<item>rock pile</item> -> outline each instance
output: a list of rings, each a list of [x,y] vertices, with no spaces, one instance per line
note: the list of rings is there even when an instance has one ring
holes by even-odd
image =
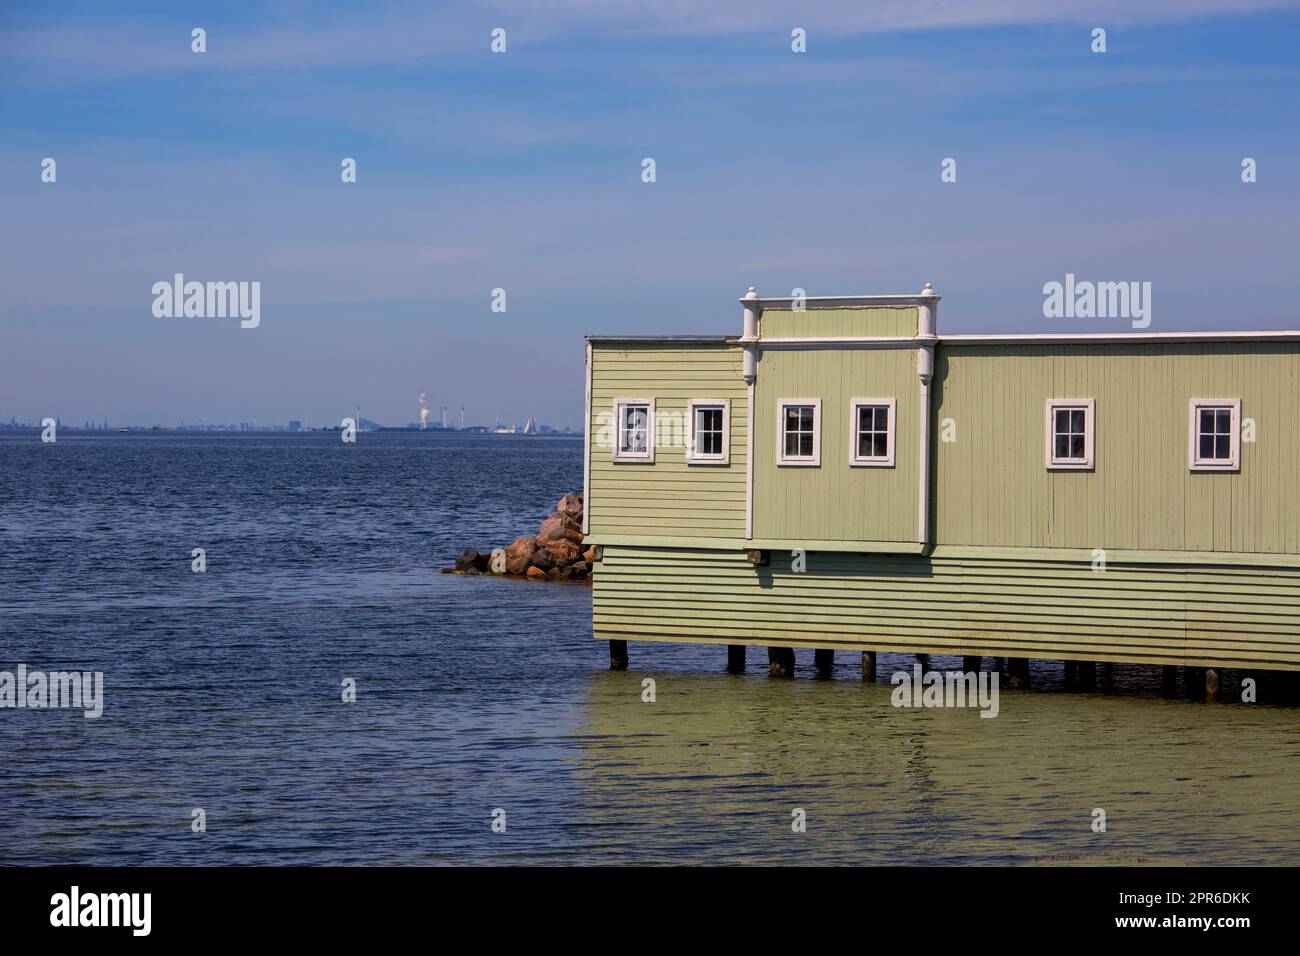
[[[468,574],[490,573],[523,576],[538,579],[584,581],[589,579],[595,555],[595,546],[584,549],[582,529],[583,494],[570,492],[564,495],[557,504],[556,508],[542,523],[537,533],[520,537],[508,546],[486,553],[468,549],[456,560],[455,571]]]

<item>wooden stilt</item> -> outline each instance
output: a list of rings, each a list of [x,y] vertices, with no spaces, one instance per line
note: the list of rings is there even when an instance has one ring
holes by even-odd
[[[920,665],[922,674],[927,672],[930,668],[929,663],[929,655],[924,653],[917,653],[915,656],[916,662]]]
[[[626,670],[628,666],[628,653],[627,642],[624,640],[609,640],[610,660],[610,670]]]
[[[1078,685],[1078,662],[1067,660],[1063,662],[1063,678],[1065,686],[1072,689]]]
[[[1162,679],[1162,693],[1166,696],[1172,697],[1178,695],[1178,670],[1177,666],[1171,665],[1165,665],[1161,667]]]
[[[963,670],[966,672],[979,672],[982,664],[982,657],[978,656],[968,656],[963,656]]]
[[[746,645],[728,645],[728,652],[727,673],[738,674],[744,673],[746,665]]]
[[[1221,687],[1220,676],[1219,672],[1212,668],[1205,671],[1205,689],[1207,700],[1214,700],[1218,699]]]
[[[1206,669],[1201,667],[1185,666],[1183,670],[1184,688],[1189,697],[1198,699],[1204,695],[1206,688]]]
[[[826,648],[816,648],[814,654],[814,665],[817,678],[822,679],[828,679],[832,676],[834,661],[834,650]]]
[[[863,682],[875,682],[876,678],[876,652],[870,651],[862,651],[861,672]]]
[[[769,676],[776,677],[793,677],[795,665],[795,656],[793,648],[783,647],[769,647]]]
[[[1096,688],[1096,666],[1095,662],[1087,661],[1083,662],[1077,662],[1077,675],[1078,685],[1080,689],[1090,691]]]
[[[1025,658],[1008,658],[1009,684],[1012,688],[1024,688],[1030,685],[1030,675],[1029,660]]]

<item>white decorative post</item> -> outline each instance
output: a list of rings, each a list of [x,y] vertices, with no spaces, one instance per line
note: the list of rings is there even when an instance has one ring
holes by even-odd
[[[931,408],[930,387],[934,369],[934,347],[937,340],[937,314],[939,298],[933,290],[931,283],[927,282],[921,292],[918,304],[917,351],[917,372],[920,379],[919,456],[918,542],[924,545],[928,542],[929,494],[929,453],[931,425]]]
[[[744,306],[743,333],[740,341],[744,347],[743,372],[745,382],[752,385],[756,378],[757,364],[758,327],[761,306],[755,287],[751,287],[741,301]]]
[[[761,300],[755,288],[751,286],[741,301],[744,307],[743,332],[740,341],[743,347],[743,376],[747,386],[746,479],[746,539],[753,538],[753,493],[754,471],[753,440],[755,424],[754,398],[757,369],[759,333],[759,319],[761,311]]]

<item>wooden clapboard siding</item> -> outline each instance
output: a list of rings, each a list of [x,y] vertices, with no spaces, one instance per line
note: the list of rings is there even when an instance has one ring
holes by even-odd
[[[1099,572],[1087,561],[1033,560],[1017,557],[938,557],[808,552],[806,572],[794,573],[790,553],[772,552],[770,567],[750,566],[742,551],[608,546],[593,578],[594,634],[599,639],[830,647],[918,652],[1300,670],[1300,568],[1259,565],[1215,565],[1209,555],[1205,564],[1109,563]]]
[[[913,348],[872,349],[770,350],[761,353],[755,390],[755,422],[754,537],[805,541],[810,548],[818,541],[847,540],[904,542],[917,540],[919,384],[915,369],[916,356]],[[849,462],[850,401],[854,398],[890,398],[896,398],[895,463],[893,467],[850,467]],[[821,398],[821,465],[814,467],[776,465],[778,400],[793,398]]]
[[[1161,344],[972,346],[943,344],[936,359],[935,538],[942,545],[1204,551],[1300,554],[1300,509],[1294,505],[1300,470],[1300,351],[1296,343],[1219,343]],[[1255,421],[1255,442],[1242,442],[1240,473],[1191,472],[1187,468],[1189,399],[1240,398],[1242,418]],[[1096,402],[1096,466],[1094,471],[1050,472],[1044,468],[1045,401],[1049,398],[1093,398]],[[957,441],[941,440],[945,418],[955,425]]]
[[[762,311],[760,322],[760,337],[764,339],[772,338],[867,337],[910,337],[916,335],[918,316],[917,306],[886,306],[865,308],[819,308],[800,311],[766,308]]]
[[[672,535],[680,539],[720,537],[745,538],[748,408],[739,347],[718,343],[593,343],[592,356],[590,483],[587,494],[591,540],[610,535]],[[684,445],[672,442],[674,426],[684,427],[689,399],[729,399],[730,403],[730,459],[727,465],[686,463]],[[613,462],[613,400],[622,397],[654,398],[658,423],[654,463]]]

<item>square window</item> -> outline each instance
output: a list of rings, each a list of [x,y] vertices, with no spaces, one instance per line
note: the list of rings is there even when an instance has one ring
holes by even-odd
[[[778,401],[777,465],[820,466],[820,399],[784,399]]]
[[[1189,471],[1237,471],[1240,466],[1240,399],[1215,400],[1193,399],[1190,404]]]
[[[1046,419],[1047,429],[1045,448],[1046,459],[1045,465],[1048,470],[1090,470],[1094,468],[1095,430],[1095,399],[1050,399],[1047,403]]]
[[[686,460],[688,464],[727,464],[729,460],[730,401],[725,399],[692,399],[688,403],[686,446]]]
[[[895,462],[895,437],[896,400],[892,398],[853,398],[850,407],[850,465],[868,467],[893,467]]]

